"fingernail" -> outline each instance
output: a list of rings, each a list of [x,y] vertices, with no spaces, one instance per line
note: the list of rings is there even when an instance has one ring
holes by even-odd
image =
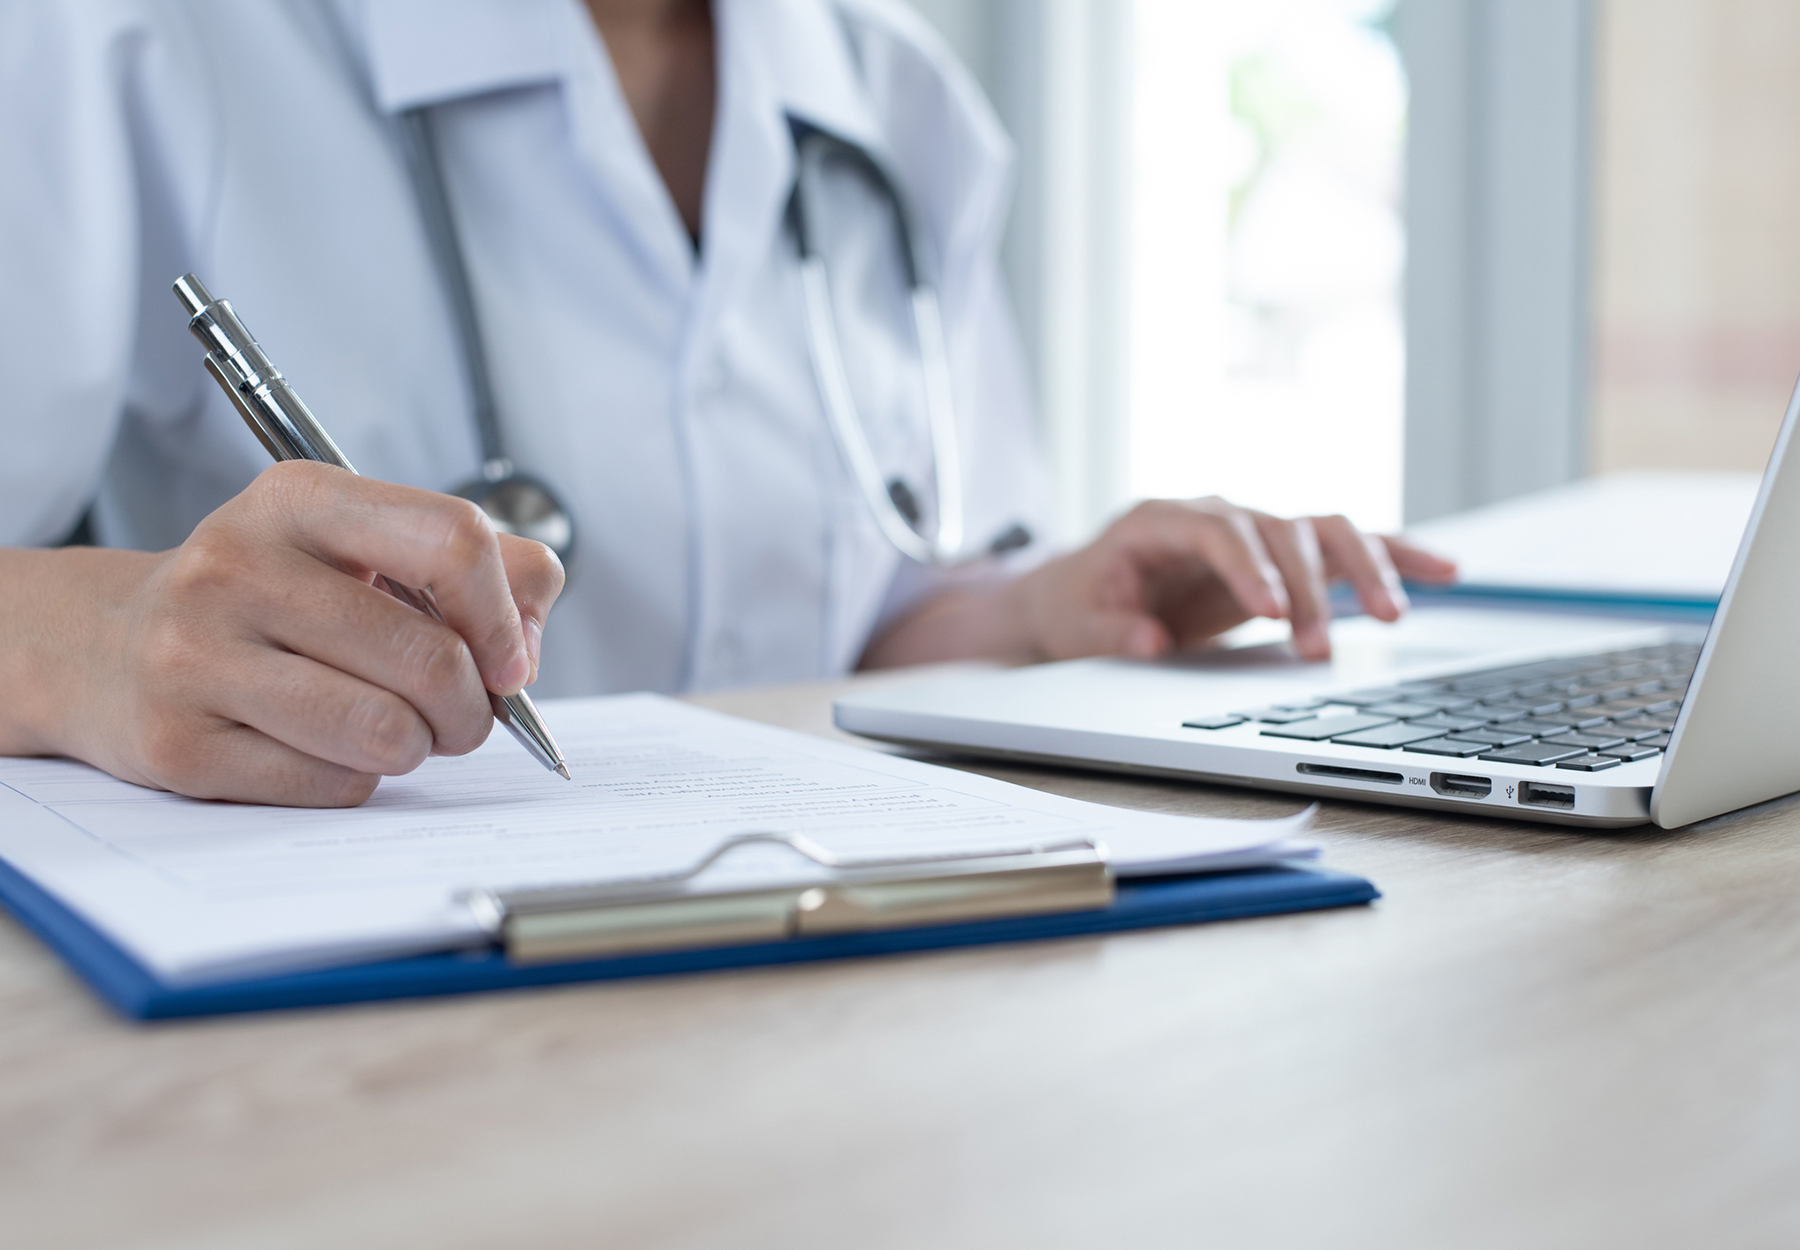
[[[1295,642],[1297,648],[1304,657],[1323,659],[1330,655],[1330,643],[1328,633],[1318,626],[1308,626],[1295,630]]]
[[[530,680],[535,681],[539,671],[542,637],[542,626],[531,616],[523,616],[522,621],[524,630],[526,647],[530,662]]]
[[[499,693],[506,694],[515,693],[525,685],[532,672],[532,663],[525,651],[521,648],[495,677],[495,687]]]

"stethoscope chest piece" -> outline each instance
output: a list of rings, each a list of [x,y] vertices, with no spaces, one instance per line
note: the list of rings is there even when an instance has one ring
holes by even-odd
[[[550,488],[536,478],[514,472],[509,462],[499,461],[484,465],[483,476],[458,486],[452,493],[475,503],[487,515],[497,531],[540,542],[551,549],[566,564],[573,550],[575,532],[573,519]]]

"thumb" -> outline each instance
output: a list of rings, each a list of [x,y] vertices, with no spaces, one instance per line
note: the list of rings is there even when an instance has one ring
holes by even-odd
[[[1102,655],[1147,659],[1159,657],[1171,648],[1171,638],[1165,626],[1155,618],[1139,612],[1112,610],[1076,613],[1064,623],[1055,658],[1066,659]]]

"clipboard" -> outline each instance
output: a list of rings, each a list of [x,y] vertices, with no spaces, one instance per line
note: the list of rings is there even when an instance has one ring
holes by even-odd
[[[1083,935],[1366,904],[1380,896],[1370,881],[1349,874],[1313,868],[1281,867],[1114,881],[1101,849],[1090,844],[1025,852],[1009,864],[994,856],[968,856],[953,864],[923,860],[858,865],[825,885],[736,892],[737,903],[760,895],[757,925],[722,936],[692,925],[684,931],[693,941],[569,944],[569,933],[552,934],[555,950],[529,931],[545,917],[570,919],[575,930],[619,905],[674,906],[682,898],[673,879],[588,891],[471,891],[471,909],[487,908],[491,945],[312,971],[191,986],[165,985],[101,932],[1,859],[0,903],[64,959],[95,993],[125,1018],[147,1020],[342,1004],[754,967]],[[706,896],[714,907],[728,894]]]

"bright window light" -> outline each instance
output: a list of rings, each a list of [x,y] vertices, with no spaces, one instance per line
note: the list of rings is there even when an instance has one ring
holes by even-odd
[[[1393,0],[1136,0],[1133,37],[1130,426],[1129,489],[1137,497],[1220,494],[1236,502],[1284,514],[1343,512],[1367,529],[1391,530],[1400,526],[1404,347],[1400,297],[1404,242],[1399,198],[1407,95],[1401,64],[1384,24]]]

